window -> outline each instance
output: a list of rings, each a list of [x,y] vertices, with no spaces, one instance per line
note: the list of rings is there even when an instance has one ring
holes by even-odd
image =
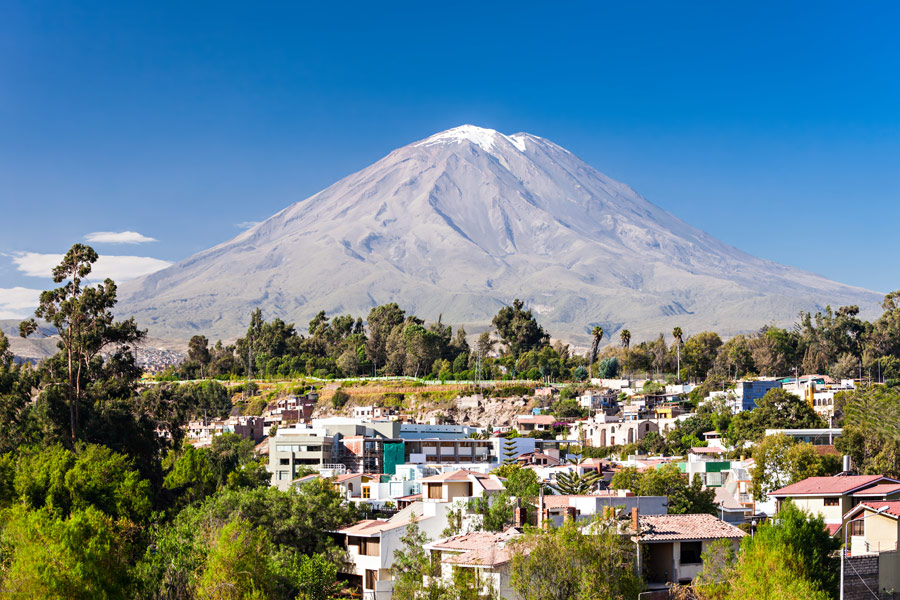
[[[681,542],[680,547],[680,564],[698,564],[702,563],[701,554],[702,556],[702,542]]]
[[[839,499],[837,498],[825,498],[824,501],[824,506],[829,507],[838,506],[839,504]]]
[[[369,569],[365,569],[365,580],[364,589],[374,589],[377,578],[377,571]]]
[[[443,490],[441,484],[427,484],[428,492],[427,497],[430,499],[437,499],[439,500],[443,498]]]
[[[290,463],[290,459],[288,458],[281,458],[279,464],[282,465],[289,465]]]
[[[865,525],[864,521],[861,517],[860,519],[856,519],[850,522],[850,536],[865,536],[864,525]]]
[[[362,486],[362,498],[365,499],[370,499],[371,497],[371,490],[370,486]]]

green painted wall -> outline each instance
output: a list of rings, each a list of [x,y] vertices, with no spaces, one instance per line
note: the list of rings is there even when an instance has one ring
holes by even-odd
[[[405,459],[405,451],[404,442],[385,442],[383,446],[384,452],[384,457],[383,461],[385,474],[392,475],[396,473],[397,466],[404,463]]]

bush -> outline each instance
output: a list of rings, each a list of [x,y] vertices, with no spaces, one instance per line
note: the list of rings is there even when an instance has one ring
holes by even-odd
[[[332,405],[335,410],[339,410],[343,408],[350,399],[350,395],[346,392],[341,389],[337,389],[331,399]]]

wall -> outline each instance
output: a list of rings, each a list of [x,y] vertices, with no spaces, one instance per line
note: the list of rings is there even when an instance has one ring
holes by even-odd
[[[879,590],[879,557],[875,555],[867,556],[853,557],[845,559],[845,573],[844,596],[845,600],[871,600],[872,594],[868,589]]]

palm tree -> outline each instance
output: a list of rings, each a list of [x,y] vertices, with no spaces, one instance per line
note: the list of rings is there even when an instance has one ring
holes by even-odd
[[[596,360],[600,342],[604,332],[603,328],[599,326],[595,326],[592,330],[593,340],[589,360],[589,368],[593,377],[593,365]]]
[[[630,346],[631,334],[629,330],[623,329],[620,334],[620,338],[621,342],[623,348],[627,350]]]
[[[676,342],[677,362],[677,378],[680,382],[680,348],[682,344],[683,334],[681,327],[676,326],[673,330],[673,336]]]

